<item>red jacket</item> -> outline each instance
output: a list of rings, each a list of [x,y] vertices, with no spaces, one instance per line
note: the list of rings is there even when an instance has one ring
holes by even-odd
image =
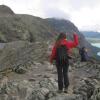
[[[68,41],[65,39],[61,40],[60,44],[63,45],[65,45],[68,49],[70,53],[70,49],[75,47],[79,44],[78,39],[78,35],[76,34],[72,35],[74,36],[74,41]],[[52,52],[50,58],[50,63],[52,63],[56,56],[56,44],[55,44],[52,50]]]

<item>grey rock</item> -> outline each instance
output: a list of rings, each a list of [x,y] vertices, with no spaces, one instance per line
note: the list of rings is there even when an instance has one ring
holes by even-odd
[[[18,73],[25,73],[28,68],[35,64],[37,67],[41,67],[42,66],[40,62],[45,60],[47,59],[46,56],[46,49],[47,49],[46,47],[47,45],[43,43],[30,43],[26,41],[17,41],[15,42],[7,43],[3,49],[2,48],[2,52],[0,56],[0,71],[3,71],[7,69],[13,69],[13,71],[16,71]]]
[[[0,82],[0,94],[1,100],[99,100],[100,94],[100,86],[96,88],[94,87],[97,82],[95,79],[94,81],[87,78],[85,78],[78,83],[77,86],[74,87],[74,94],[70,94],[62,93],[61,94],[57,93],[57,83],[55,79],[51,78],[45,78],[39,81],[34,83],[34,85],[27,80],[17,81],[11,81],[9,82],[6,76],[2,81],[2,85]]]
[[[92,96],[91,95],[91,100],[100,100],[100,85],[96,87]]]
[[[40,86],[40,87],[44,87],[50,90],[51,91],[55,91],[57,88],[57,82],[52,78],[48,78],[50,79],[45,78],[45,79],[39,82]]]
[[[9,100],[8,97],[8,95],[6,94],[0,94],[0,100]]]
[[[90,99],[92,95],[95,88],[95,86],[93,82],[91,82],[93,81],[87,78],[83,79],[85,80],[79,80],[81,81],[77,84],[78,85],[74,87],[74,92],[75,94],[79,94],[85,99],[83,100],[87,100]]]
[[[78,95],[73,95],[75,94],[72,95],[68,94],[64,95],[60,94],[62,95],[59,95],[49,99],[47,100],[83,100],[82,96]]]
[[[1,80],[0,81],[0,94],[5,93],[7,93],[8,82],[8,78],[6,77],[5,77]]]
[[[27,72],[27,69],[26,68],[22,66],[21,67],[19,66],[15,66],[17,67],[13,69],[13,71],[19,74],[23,74]]]
[[[33,86],[26,80],[24,80],[17,85],[18,93],[19,97],[24,100],[27,100],[28,96],[29,97],[33,90]]]

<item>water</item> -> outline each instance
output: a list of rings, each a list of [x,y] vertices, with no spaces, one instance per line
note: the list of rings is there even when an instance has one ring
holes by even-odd
[[[100,43],[92,43],[93,46],[100,48]],[[99,52],[96,54],[100,56],[100,52]]]

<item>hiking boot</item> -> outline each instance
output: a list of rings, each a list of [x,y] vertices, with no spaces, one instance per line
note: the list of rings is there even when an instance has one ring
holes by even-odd
[[[68,93],[68,88],[65,88],[64,91],[64,93]]]

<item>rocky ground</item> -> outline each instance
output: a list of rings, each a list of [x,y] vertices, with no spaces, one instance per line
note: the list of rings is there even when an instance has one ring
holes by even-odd
[[[69,89],[67,94],[65,93],[60,93],[62,94],[57,93],[57,88],[58,90],[57,83],[57,73],[55,65],[50,65],[49,61],[48,63],[48,58],[50,58],[46,55],[49,55],[51,46],[48,47],[48,43],[44,43],[35,42],[37,43],[32,43],[21,41],[18,41],[14,42],[1,45],[0,54],[0,100],[100,100],[100,62],[93,60],[94,61],[84,62],[80,62],[80,58],[76,55],[72,60],[70,60],[69,72],[69,76],[70,84]]]
[[[100,100],[100,63],[96,61],[90,62],[81,63],[79,57],[77,59],[77,55],[71,62],[70,60],[69,75],[70,83],[69,90],[67,94],[63,93],[60,94],[56,92],[58,88],[57,85],[57,76],[56,67],[49,64],[48,60],[48,56],[50,52],[48,47],[53,39],[54,37],[54,33],[52,32],[56,32],[55,35],[61,31],[71,33],[67,35],[69,35],[69,39],[73,39],[72,36],[73,32],[77,32],[79,36],[80,46],[84,45],[94,51],[96,52],[100,51],[96,48],[93,48],[85,39],[83,35],[79,32],[77,27],[71,22],[67,20],[47,19],[43,19],[36,17],[28,15],[22,15],[14,14],[14,13],[10,8],[5,6],[6,5],[1,5],[0,8],[0,61],[0,100]]]
[[[13,72],[8,72],[10,71],[1,74],[0,85],[0,100],[100,100],[100,65],[94,62],[85,62],[81,63],[78,59],[78,61],[74,61],[75,63],[70,62],[69,73],[70,84],[68,94],[62,93],[61,94],[57,93],[57,74],[55,66],[50,65],[49,62],[46,61],[41,63],[34,62],[28,69],[25,74],[21,74],[21,71],[23,71],[23,69],[19,71],[20,74]]]

